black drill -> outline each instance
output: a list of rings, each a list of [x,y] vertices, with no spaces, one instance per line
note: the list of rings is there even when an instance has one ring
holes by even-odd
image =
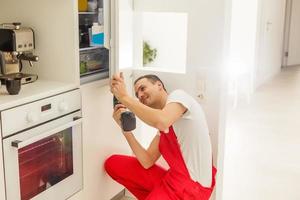
[[[126,111],[121,114],[121,124],[123,131],[131,131],[135,129],[136,127],[136,119],[134,113],[133,113],[129,111]],[[113,98],[113,104],[114,108],[117,104],[121,104],[115,96]]]

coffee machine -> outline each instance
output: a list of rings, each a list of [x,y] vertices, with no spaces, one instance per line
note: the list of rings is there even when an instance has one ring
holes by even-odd
[[[25,84],[33,82],[37,80],[38,76],[34,74],[28,74],[22,73],[23,65],[23,61],[28,61],[30,64],[30,66],[33,66],[32,62],[38,61],[38,56],[32,54],[35,47],[34,38],[34,32],[31,28],[27,27],[21,27],[21,23],[6,23],[1,25],[0,26],[0,79],[2,84],[6,84],[7,80],[15,79],[20,80],[21,84]]]

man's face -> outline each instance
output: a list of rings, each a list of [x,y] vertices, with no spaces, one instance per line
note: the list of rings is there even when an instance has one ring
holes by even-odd
[[[139,100],[142,103],[146,105],[151,107],[155,107],[155,104],[159,101],[161,97],[160,93],[163,88],[162,87],[161,83],[158,81],[154,83],[153,83],[146,78],[142,78],[144,79],[140,79],[134,86],[136,96]]]

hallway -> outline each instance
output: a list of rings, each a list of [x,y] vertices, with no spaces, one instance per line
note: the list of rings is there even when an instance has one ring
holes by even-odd
[[[300,190],[299,186],[300,176],[300,67],[291,67],[283,69],[281,73],[271,80],[262,86],[252,95],[250,104],[240,103],[236,110],[230,110],[228,115],[225,156],[223,200],[300,200]]]

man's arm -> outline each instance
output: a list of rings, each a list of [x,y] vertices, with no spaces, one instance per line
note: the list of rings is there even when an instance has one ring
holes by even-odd
[[[140,163],[143,167],[147,169],[151,167],[157,160],[160,156],[159,147],[159,135],[156,135],[152,141],[148,149],[144,149],[136,139],[132,132],[124,132],[123,130],[123,135],[124,135],[130,147]],[[121,127],[120,117],[123,111],[124,113],[125,109],[125,106],[121,104],[119,104],[115,106],[113,114],[113,117],[117,124]]]
[[[159,158],[161,154],[160,155],[159,148],[159,135],[156,135],[152,141],[148,149],[144,149],[136,139],[132,133],[133,132],[125,132],[124,135],[133,152],[142,166],[146,169],[147,169],[154,165],[155,163]]]
[[[182,104],[178,103],[170,103],[166,105],[163,109],[155,109],[147,106],[141,103],[127,94],[126,88],[123,77],[122,73],[119,75],[114,75],[110,83],[111,87],[111,92],[117,97],[119,101],[135,114],[143,121],[149,125],[156,128],[161,131],[165,131],[167,129],[178,119],[185,113],[187,109]]]
[[[149,125],[156,128],[161,131],[165,131],[167,129],[178,119],[185,113],[187,109],[181,104],[179,103],[173,103],[173,102],[166,105],[162,110],[149,107],[137,101],[133,98],[129,96],[123,96],[120,100],[126,107],[134,113],[143,121]]]

